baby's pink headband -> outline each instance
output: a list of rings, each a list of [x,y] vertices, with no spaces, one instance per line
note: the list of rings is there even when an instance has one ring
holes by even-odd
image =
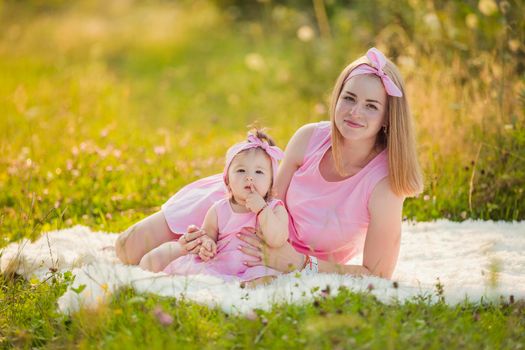
[[[403,95],[401,91],[390,78],[386,74],[383,69],[386,63],[386,58],[378,49],[374,48],[369,49],[367,53],[367,57],[371,62],[372,66],[363,63],[354,68],[347,77],[344,81],[343,85],[351,78],[354,76],[364,74],[374,74],[380,78],[387,94],[391,96],[402,97]]]
[[[275,146],[270,146],[267,142],[260,139],[253,134],[249,134],[247,141],[241,142],[236,144],[229,148],[226,155],[226,161],[223,173],[223,177],[226,184],[228,170],[230,165],[236,155],[242,151],[253,148],[261,147],[270,157],[272,164],[272,168],[273,176],[274,180],[275,178],[278,166],[278,161],[282,159],[284,155],[283,151],[279,147]]]

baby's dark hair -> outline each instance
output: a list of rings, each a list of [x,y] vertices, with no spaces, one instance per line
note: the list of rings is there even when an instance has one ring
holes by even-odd
[[[250,128],[249,134],[252,134],[258,138],[263,141],[266,141],[270,146],[274,146],[276,145],[274,141],[269,135],[265,133],[264,129],[259,129],[255,127],[251,129]]]

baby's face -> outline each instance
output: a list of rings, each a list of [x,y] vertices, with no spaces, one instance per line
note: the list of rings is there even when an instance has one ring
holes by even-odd
[[[241,152],[235,156],[228,170],[228,180],[230,189],[236,202],[243,204],[246,198],[251,191],[250,186],[252,183],[257,192],[264,198],[269,191],[272,181],[272,166],[270,158],[263,149],[253,148]]]

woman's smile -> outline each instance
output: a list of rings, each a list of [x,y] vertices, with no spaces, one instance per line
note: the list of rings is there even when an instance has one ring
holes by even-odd
[[[365,126],[360,124],[347,119],[346,120],[345,118],[344,123],[347,125],[353,128],[362,128]]]

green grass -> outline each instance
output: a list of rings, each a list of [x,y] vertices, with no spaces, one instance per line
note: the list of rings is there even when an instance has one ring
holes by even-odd
[[[305,305],[279,305],[268,311],[257,310],[245,317],[230,316],[221,311],[194,304],[182,299],[163,298],[155,295],[137,295],[131,290],[123,290],[107,305],[94,310],[83,310],[69,316],[57,314],[54,302],[72,277],[54,274],[49,284],[31,283],[21,279],[3,281],[0,293],[4,317],[0,322],[4,331],[0,344],[28,348],[44,345],[51,348],[77,346],[83,348],[164,348],[168,347],[201,348],[313,348],[399,348],[403,347],[441,349],[450,347],[471,349],[486,348],[520,349],[525,339],[525,306],[523,302],[480,303],[475,305],[467,302],[451,307],[443,303],[430,304],[425,297],[401,304],[384,305],[369,294],[356,294],[344,289],[339,290],[337,296],[320,297]],[[171,322],[162,323],[156,315],[159,311],[171,315]]]
[[[341,67],[374,44],[395,58],[404,74],[413,113],[417,123],[421,162],[426,176],[426,192],[406,202],[404,216],[421,221],[439,218],[514,220],[525,219],[525,146],[525,108],[523,4],[510,1],[511,11],[483,14],[474,2],[448,2],[432,9],[417,1],[355,3],[352,7],[336,1],[326,1],[332,38],[320,38],[311,4],[279,5],[270,3],[216,2],[68,2],[21,1],[0,1],[0,247],[24,237],[36,238],[44,231],[82,224],[97,230],[119,232],[155,210],[185,183],[221,171],[225,149],[245,135],[247,125],[259,122],[283,148],[294,131],[304,123],[325,119],[329,93]],[[291,347],[326,348],[341,347],[382,348],[418,347],[519,348],[525,333],[523,303],[429,305],[424,299],[400,305],[383,305],[370,296],[343,291],[338,296],[304,306],[281,305],[249,321],[185,301],[123,291],[110,305],[95,311],[82,310],[68,318],[57,313],[54,305],[71,278],[55,274],[47,284],[3,277],[0,282],[0,345],[7,347],[129,347],[179,345],[194,347]],[[167,329],[158,323],[152,312],[158,304],[176,319]],[[312,41],[299,41],[296,32],[301,25],[314,29]],[[466,27],[467,17],[477,19],[476,27]]]

